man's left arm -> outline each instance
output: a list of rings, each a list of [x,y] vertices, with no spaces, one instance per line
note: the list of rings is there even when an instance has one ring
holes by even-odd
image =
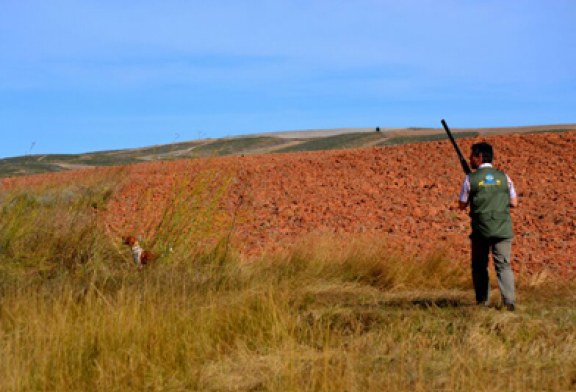
[[[459,196],[458,205],[460,210],[465,210],[467,207],[469,203],[470,183],[470,179],[468,175],[467,174],[462,185],[461,190]]]

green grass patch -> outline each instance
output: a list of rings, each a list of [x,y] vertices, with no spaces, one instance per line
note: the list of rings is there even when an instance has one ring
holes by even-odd
[[[382,142],[377,145],[379,146],[386,146],[407,144],[424,142],[448,140],[447,134],[443,133],[438,134],[422,135],[409,135],[395,136]],[[454,139],[463,138],[469,138],[479,136],[479,132],[453,132]]]
[[[219,156],[235,154],[248,153],[255,150],[269,148],[281,145],[286,143],[286,140],[272,137],[246,137],[244,138],[240,138],[220,139],[198,146],[191,152],[191,156],[195,157],[210,156]]]
[[[372,143],[384,138],[383,134],[378,132],[368,133],[362,132],[364,133],[353,133],[337,135],[312,140],[278,150],[277,152],[292,152],[313,151],[337,149],[345,149],[361,147],[369,143]]]
[[[4,177],[26,175],[56,172],[67,170],[66,165],[106,166],[123,165],[142,161],[128,156],[115,156],[104,153],[94,153],[92,154],[61,154],[33,155],[20,157],[0,159],[0,177]]]
[[[20,162],[13,162],[8,159],[4,160],[0,160],[0,178],[4,177],[8,177],[26,175],[55,172],[59,172],[63,168],[59,165],[47,162],[39,162],[31,160]]]
[[[561,133],[574,131],[574,129],[546,129],[542,130],[533,130],[526,133],[530,134],[547,133]]]

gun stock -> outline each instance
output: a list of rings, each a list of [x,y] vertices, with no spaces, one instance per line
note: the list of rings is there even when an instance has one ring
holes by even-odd
[[[456,142],[445,120],[443,119],[442,118],[441,122],[454,148],[458,156],[461,165],[465,173],[466,174],[472,173],[471,172],[471,170],[466,160]]]

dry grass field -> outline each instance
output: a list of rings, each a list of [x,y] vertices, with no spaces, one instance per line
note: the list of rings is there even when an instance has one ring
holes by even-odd
[[[235,185],[226,175],[214,181],[203,175],[194,181],[177,184],[170,202],[155,205],[161,218],[152,247],[160,255],[156,263],[139,272],[131,262],[130,251],[99,217],[118,193],[124,168],[85,172],[73,178],[73,185],[62,181],[33,181],[5,188],[0,197],[0,391],[419,391],[576,390],[576,286],[573,281],[546,272],[517,274],[519,305],[515,313],[498,309],[498,288],[493,288],[493,308],[475,306],[467,264],[451,258],[448,253],[436,248],[415,256],[404,253],[373,232],[308,233],[277,252],[261,252],[251,257],[241,254],[230,238],[243,217],[223,214],[226,191]],[[144,191],[143,200],[153,200]]]

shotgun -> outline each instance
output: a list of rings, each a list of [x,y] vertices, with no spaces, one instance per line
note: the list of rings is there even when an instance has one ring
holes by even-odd
[[[470,174],[471,170],[466,160],[458,146],[445,120],[443,119],[442,118],[441,122],[454,148],[459,158],[462,167],[465,173],[466,174]]]

